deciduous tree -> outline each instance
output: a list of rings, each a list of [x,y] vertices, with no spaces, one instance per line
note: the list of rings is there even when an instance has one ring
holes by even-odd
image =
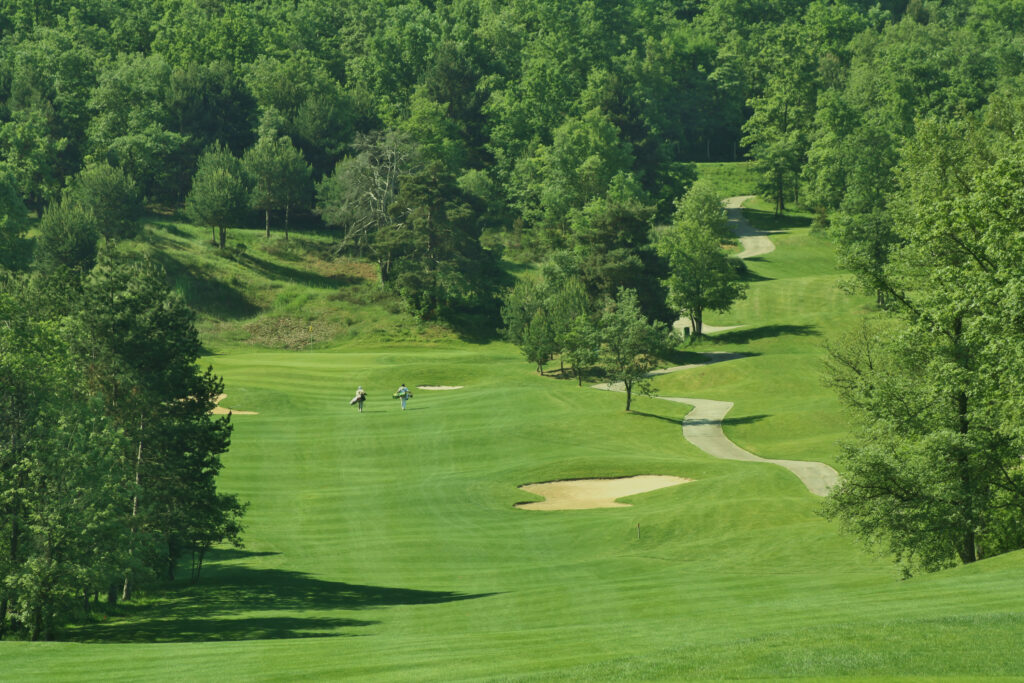
[[[673,339],[672,334],[662,322],[649,323],[641,310],[636,292],[626,289],[620,289],[615,298],[610,300],[600,318],[601,348],[600,360],[609,382],[622,384],[626,394],[626,411],[630,410],[634,391],[650,396],[651,390],[648,374],[655,367],[658,355],[670,348]]]

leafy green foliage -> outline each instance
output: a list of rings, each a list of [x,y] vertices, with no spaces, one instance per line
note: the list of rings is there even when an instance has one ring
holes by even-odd
[[[40,220],[35,255],[36,262],[43,268],[49,270],[64,268],[78,271],[84,273],[91,269],[95,261],[97,253],[97,242],[100,236],[99,227],[94,213],[88,208],[66,197],[58,203],[51,204],[44,212]]]
[[[830,378],[860,420],[861,431],[845,450],[846,477],[831,497],[827,513],[870,542],[879,544],[911,568],[937,569],[958,561],[965,563],[1024,546],[1020,531],[1024,497],[1024,473],[1020,467],[1018,362],[1021,339],[1014,321],[1019,313],[1015,297],[1021,286],[1020,257],[1013,236],[1022,228],[1016,205],[1024,195],[1024,154],[1019,144],[1001,152],[990,166],[984,152],[949,145],[946,136],[931,133],[916,144],[911,155],[918,162],[901,168],[895,227],[901,242],[891,251],[881,282],[901,323],[896,331],[868,330],[831,351]],[[940,199],[923,189],[945,189]],[[945,163],[962,154],[951,167]]]
[[[26,208],[21,198],[16,191],[13,178],[0,170],[0,265],[10,267],[14,264],[19,240],[26,230],[28,225]]]
[[[702,334],[704,313],[708,311],[724,312],[745,295],[747,287],[742,280],[739,261],[729,257],[722,247],[723,234],[727,228],[724,212],[715,194],[708,185],[699,182],[679,201],[675,222],[659,235],[658,249],[668,262],[668,302],[682,315],[689,317],[693,334],[698,337]]]
[[[241,163],[229,150],[220,145],[215,145],[206,151],[200,159],[191,190],[185,200],[185,211],[196,223],[217,229],[216,242],[222,251],[225,247],[228,228],[237,224],[246,205],[248,196]]]
[[[140,227],[138,221],[142,213],[142,199],[133,180],[120,169],[103,163],[89,165],[73,178],[67,191],[71,201],[91,211],[94,217],[100,234],[107,239],[130,239],[137,235]]]
[[[288,235],[288,218],[292,208],[301,208],[308,205],[312,195],[311,168],[305,160],[301,151],[295,148],[287,136],[278,137],[271,133],[260,137],[256,144],[246,152],[242,159],[243,168],[250,180],[252,187],[250,194],[250,205],[265,212],[265,236],[270,237],[270,210],[282,210],[285,215],[284,229],[286,240]]]
[[[630,411],[634,391],[649,396],[653,391],[647,374],[655,368],[658,355],[669,349],[674,341],[672,333],[660,322],[650,323],[643,314],[636,293],[631,290],[621,289],[613,300],[609,300],[601,315],[599,325],[601,341],[600,361],[610,382],[622,384],[626,394],[626,411]]]

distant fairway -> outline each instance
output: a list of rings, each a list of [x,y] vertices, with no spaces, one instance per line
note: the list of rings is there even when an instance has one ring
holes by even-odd
[[[683,441],[679,424],[689,407],[648,398],[636,398],[634,414],[624,414],[624,396],[537,375],[509,344],[451,344],[261,353],[228,348],[208,359],[226,380],[227,406],[260,414],[238,418],[220,486],[250,502],[245,551],[216,551],[198,586],[124,608],[126,616],[70,631],[70,643],[0,643],[0,680],[276,679],[431,680],[674,680],[707,677],[960,677],[1024,674],[1024,554],[1018,552],[939,574],[900,581],[891,561],[872,557],[815,514],[819,502],[793,474],[777,466],[712,459]],[[659,393],[734,401],[724,429],[739,445],[763,457],[835,462],[835,441],[845,430],[836,402],[819,378],[824,336],[868,313],[867,301],[839,291],[830,247],[797,219],[776,224],[776,251],[751,261],[751,297],[709,324],[744,326],[718,334],[692,350],[742,352],[751,356],[656,377]],[[696,480],[626,499],[628,508],[538,512],[513,508],[531,495],[516,487],[531,482],[641,474],[671,475]],[[391,394],[400,384],[464,386],[458,391],[416,391],[404,414]],[[370,394],[363,415],[346,405],[359,384]]]

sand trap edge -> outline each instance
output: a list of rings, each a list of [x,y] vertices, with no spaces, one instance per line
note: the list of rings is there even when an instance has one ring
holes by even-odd
[[[258,412],[233,410],[228,408],[221,407],[219,404],[227,395],[225,394],[221,394],[216,397],[215,402],[217,405],[211,410],[209,414],[214,415],[258,415]]]
[[[542,501],[520,502],[513,504],[514,508],[527,510],[540,511],[574,510],[631,507],[631,504],[617,502],[619,499],[691,482],[696,480],[672,475],[632,475],[625,477],[596,477],[581,479],[568,479],[522,484],[518,488],[543,497]],[[641,484],[637,479],[648,479],[646,483]],[[586,484],[594,485],[588,492]],[[538,487],[547,487],[537,491]]]

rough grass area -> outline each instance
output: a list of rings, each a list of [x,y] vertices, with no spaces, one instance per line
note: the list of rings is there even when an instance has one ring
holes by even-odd
[[[727,197],[757,194],[759,175],[753,168],[753,162],[710,162],[695,164],[698,178],[707,180],[711,182],[721,197]]]
[[[147,221],[139,240],[123,248],[148,254],[163,264],[175,286],[199,315],[199,327],[207,348],[214,350],[236,347],[301,350],[330,348],[354,343],[451,340],[456,337],[444,326],[424,323],[405,312],[399,299],[379,284],[374,265],[364,260],[335,256],[331,234],[293,233],[287,241],[281,234],[266,238],[262,230],[230,229],[227,248],[222,252],[215,247],[209,229],[154,216]]]

